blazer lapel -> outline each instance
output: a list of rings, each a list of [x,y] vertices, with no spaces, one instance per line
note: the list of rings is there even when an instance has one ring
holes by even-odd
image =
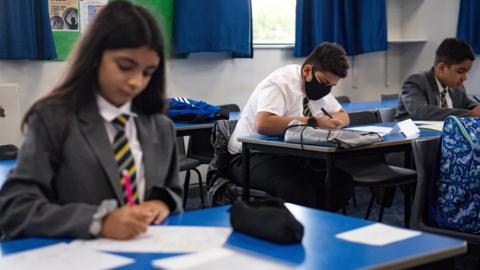
[[[429,97],[431,97],[431,101],[433,105],[439,105],[440,103],[439,91],[438,88],[436,80],[434,76],[434,69],[432,66],[432,68],[427,74],[427,78],[430,85],[430,93],[428,93]]]
[[[98,108],[95,102],[92,102],[86,106],[81,107],[78,113],[80,130],[95,154],[109,179],[115,194],[119,202],[123,202],[123,194],[120,182],[118,168],[114,158],[113,150],[107,134],[103,119],[99,113]]]
[[[145,177],[145,191],[147,192],[153,188],[153,183],[156,181],[148,181],[148,179],[154,179],[158,177],[155,173],[154,167],[155,169],[159,165],[155,166],[154,162],[159,162],[155,152],[154,142],[158,141],[158,135],[154,126],[154,120],[139,113],[136,119],[136,124],[138,139],[142,147],[143,157],[142,159],[144,167]],[[144,195],[147,197],[148,193]]]

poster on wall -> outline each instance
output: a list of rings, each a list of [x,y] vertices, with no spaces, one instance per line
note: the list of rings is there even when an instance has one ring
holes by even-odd
[[[51,25],[53,31],[79,31],[79,15],[78,0],[49,0],[49,14]]]
[[[80,0],[80,19],[81,17],[80,26],[81,32],[84,32],[87,28],[88,24],[92,21],[95,16],[104,6],[108,4],[108,0]]]

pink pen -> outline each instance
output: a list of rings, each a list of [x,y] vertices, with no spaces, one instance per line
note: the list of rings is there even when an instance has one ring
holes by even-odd
[[[131,179],[127,170],[123,170],[123,172],[122,172],[125,182],[125,190],[127,193],[127,198],[128,204],[132,207],[134,207],[135,203],[134,201],[132,189],[131,184]]]

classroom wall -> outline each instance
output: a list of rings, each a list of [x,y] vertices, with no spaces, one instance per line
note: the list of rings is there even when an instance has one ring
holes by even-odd
[[[429,68],[432,64],[435,49],[444,37],[455,35],[459,4],[459,0],[388,0],[389,35],[394,34],[406,37],[413,36],[427,38],[426,42],[399,44],[390,42],[388,51],[365,54],[349,58],[352,67],[347,77],[333,89],[335,95],[348,95],[355,101],[362,101],[379,99],[381,93],[397,93],[405,77],[412,72]],[[301,63],[303,59],[292,57],[292,48],[263,49],[255,48],[253,59],[232,59],[229,55],[221,53],[204,53],[192,54],[186,59],[172,59],[168,61],[168,92],[170,96],[187,96],[195,99],[204,100],[215,104],[236,103],[243,107],[256,85],[273,70],[287,64]],[[24,112],[32,102],[56,83],[66,66],[66,62],[38,61],[0,61],[0,83],[17,83],[20,87],[21,111]],[[480,85],[480,65],[477,60],[470,75],[470,79],[466,84],[472,94],[480,91],[473,85]]]

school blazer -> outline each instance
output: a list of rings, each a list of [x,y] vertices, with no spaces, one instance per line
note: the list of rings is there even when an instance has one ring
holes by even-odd
[[[448,115],[465,116],[469,114],[471,108],[478,104],[467,96],[464,86],[454,89],[449,88],[449,92],[452,102],[453,108],[441,108],[440,103],[440,96],[437,84],[434,75],[433,69],[417,73],[412,75],[406,79],[402,87],[399,97],[395,119],[400,120],[411,118],[414,120],[428,120],[443,121]]]
[[[95,102],[91,102],[74,113],[73,118],[69,123],[68,134],[61,145],[60,122],[66,120],[55,105],[37,105],[28,121],[28,130],[18,156],[16,168],[12,170],[0,192],[0,231],[3,239],[33,236],[90,238],[89,229],[93,216],[101,202],[106,199],[116,199],[121,206],[124,200],[117,167],[104,123]],[[158,199],[167,203],[173,213],[181,211],[181,197],[183,191],[179,182],[175,129],[172,122],[163,115],[146,116],[139,113],[136,122],[138,138],[142,147],[146,181],[145,200]]]

